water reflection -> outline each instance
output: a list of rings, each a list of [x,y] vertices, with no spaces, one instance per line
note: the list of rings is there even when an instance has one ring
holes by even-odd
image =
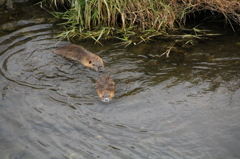
[[[115,81],[117,85],[116,97],[109,103],[104,103],[99,100],[94,89],[94,82],[102,73],[93,71],[78,64],[74,64],[61,57],[51,53],[54,49],[68,44],[68,42],[59,42],[52,38],[52,24],[41,24],[18,30],[0,38],[0,86],[1,92],[0,113],[1,120],[0,139],[2,144],[0,148],[4,158],[82,158],[195,158],[240,158],[239,149],[240,112],[239,85],[240,55],[238,51],[240,46],[236,43],[223,38],[219,40],[223,47],[218,48],[214,41],[194,47],[192,50],[172,51],[169,58],[153,56],[166,48],[166,44],[162,45],[158,42],[129,47],[124,49],[115,47],[111,44],[100,46],[85,42],[80,44],[103,58],[106,68],[105,74],[109,74]],[[153,49],[158,47],[159,51]]]

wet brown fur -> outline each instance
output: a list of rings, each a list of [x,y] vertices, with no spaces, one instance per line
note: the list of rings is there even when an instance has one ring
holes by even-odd
[[[101,71],[104,69],[104,65],[102,60],[98,55],[94,54],[80,46],[72,44],[65,46],[58,49],[52,52],[61,56],[67,58],[71,60],[77,61],[81,63],[85,66],[95,70],[97,71]]]
[[[95,84],[95,87],[98,95],[101,100],[104,100],[104,98],[109,98],[109,100],[113,98],[114,97],[115,89],[115,84],[113,80],[108,76],[104,75],[100,77],[99,77]]]

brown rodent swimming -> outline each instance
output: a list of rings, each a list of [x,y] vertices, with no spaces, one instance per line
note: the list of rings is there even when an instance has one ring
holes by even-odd
[[[80,46],[72,44],[59,48],[56,50],[52,52],[59,55],[60,55],[68,59],[80,62],[81,63],[85,66],[95,70],[98,71],[103,71],[104,69],[104,64],[102,60],[98,55],[94,54]]]
[[[95,84],[95,88],[100,99],[104,102],[108,102],[114,97],[115,89],[115,84],[113,80],[113,78],[112,80],[109,76],[105,75],[102,75],[104,76],[99,77]]]

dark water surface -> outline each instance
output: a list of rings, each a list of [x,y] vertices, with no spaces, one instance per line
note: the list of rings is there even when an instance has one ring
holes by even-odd
[[[235,159],[240,158],[240,48],[240,38],[235,35],[219,37],[199,44],[187,51],[171,52],[169,58],[154,56],[162,53],[167,42],[163,41],[156,41],[155,43],[138,45],[127,48],[116,47],[112,43],[108,43],[103,46],[95,45],[91,43],[78,43],[103,58],[106,68],[105,74],[110,74],[117,84],[116,96],[110,103],[103,103],[98,98],[93,85],[96,79],[102,74],[86,68],[79,64],[74,65],[61,57],[51,53],[55,48],[69,44],[63,41],[59,43],[53,39],[51,24],[40,24],[23,28],[4,36],[0,37],[0,127],[0,159],[92,159],[96,158],[109,159],[125,158],[130,159],[188,158],[200,159],[204,158],[213,159]]]

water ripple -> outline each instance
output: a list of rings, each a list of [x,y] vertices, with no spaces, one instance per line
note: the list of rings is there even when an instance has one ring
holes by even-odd
[[[133,46],[129,49],[116,48],[112,45],[102,46],[93,46],[92,43],[85,42],[78,43],[102,57],[105,63],[106,69],[104,73],[96,72],[84,67],[80,64],[75,64],[63,58],[51,53],[54,49],[69,44],[65,41],[59,42],[52,38],[52,24],[42,24],[21,29],[0,38],[0,87],[2,97],[0,103],[1,130],[0,131],[1,149],[5,150],[3,156],[10,158],[18,157],[23,158],[112,158],[215,158],[228,158],[233,154],[239,154],[239,125],[240,117],[239,82],[240,59],[237,53],[231,58],[222,52],[212,56],[209,52],[199,53],[195,51],[176,57],[172,53],[169,58],[154,58],[148,55],[155,46],[161,47],[159,43],[155,43]],[[94,88],[94,81],[103,74],[109,74],[115,81],[117,86],[116,95],[110,103],[104,103],[99,100]],[[139,52],[139,50],[147,50],[147,52]],[[219,154],[215,152],[224,152],[224,154]]]

